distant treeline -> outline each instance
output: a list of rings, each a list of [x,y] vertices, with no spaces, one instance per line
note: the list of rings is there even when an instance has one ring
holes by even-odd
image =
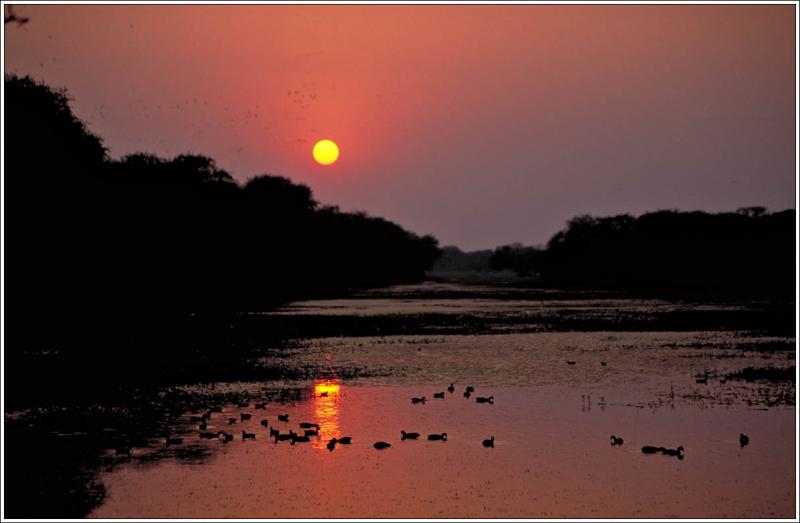
[[[750,207],[731,212],[713,214],[702,212],[657,211],[636,217],[626,214],[608,217],[579,216],[569,221],[566,228],[554,235],[544,247],[506,246],[496,248],[489,265],[495,270],[511,269],[520,275],[538,275],[544,284],[568,288],[618,289],[628,290],[713,295],[778,296],[790,297],[794,295],[796,273],[795,260],[796,229],[794,209],[771,213],[762,207]]]
[[[5,76],[5,175],[8,261],[6,280],[15,311],[36,312],[85,308],[97,311],[124,311],[129,309],[242,311],[255,310],[294,298],[420,280],[441,253],[434,237],[420,237],[387,220],[319,205],[307,187],[277,176],[259,175],[240,186],[209,157],[191,154],[165,159],[148,154],[135,154],[112,161],[98,136],[92,134],[71,110],[67,94],[25,77]]]

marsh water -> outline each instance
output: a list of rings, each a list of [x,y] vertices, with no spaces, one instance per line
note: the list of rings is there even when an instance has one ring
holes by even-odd
[[[292,379],[186,385],[180,389],[197,400],[194,412],[204,412],[203,397],[223,408],[208,421],[208,430],[232,432],[235,440],[201,439],[191,409],[176,418],[166,435],[182,437],[181,444],[166,446],[162,436],[134,448],[130,458],[108,449],[99,479],[106,493],[102,502],[89,516],[101,518],[184,517],[339,518],[392,517],[612,518],[619,517],[795,517],[795,338],[766,329],[753,329],[746,320],[726,326],[730,318],[746,318],[761,305],[745,303],[711,303],[534,294],[514,289],[427,283],[362,293],[351,298],[297,302],[261,316],[295,325],[293,338],[277,347],[265,347],[253,365],[291,370]],[[295,444],[270,439],[260,420],[285,433],[304,422],[319,424],[319,437]],[[683,458],[641,452],[643,445],[684,449]],[[352,444],[326,448],[329,439],[352,436]],[[420,440],[401,440],[401,430],[420,433]],[[447,441],[428,441],[427,434],[447,433]],[[623,445],[610,445],[611,434],[623,438]],[[389,442],[391,448],[375,450],[375,441]],[[256,434],[254,440],[242,440],[241,430]],[[466,385],[476,389],[469,399],[463,396]],[[493,403],[478,403],[475,398],[492,396]],[[740,445],[740,432],[750,437],[747,446]],[[413,405],[410,398],[424,396],[427,401]],[[218,402],[221,397],[237,398],[237,402]],[[277,415],[288,414],[289,422],[278,421]],[[493,449],[481,442],[493,437]],[[241,412],[253,414],[242,422]]]

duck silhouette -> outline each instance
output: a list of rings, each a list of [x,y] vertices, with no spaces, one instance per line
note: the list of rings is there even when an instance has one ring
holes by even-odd
[[[274,428],[270,428],[269,431],[269,437],[272,438],[280,434],[279,430]]]
[[[248,413],[243,413],[245,412],[239,414],[242,421],[245,421],[251,419],[252,415]]]
[[[265,404],[263,403],[255,403],[254,406],[255,409],[260,410],[264,410],[265,408]]]
[[[447,433],[442,433],[440,434],[429,434],[427,437],[428,440],[435,441],[447,441]]]
[[[438,399],[443,399],[445,395],[445,393],[443,392],[438,392],[433,394],[433,398]]]
[[[233,435],[225,432],[224,431],[220,431],[218,432],[218,436],[222,441],[223,443],[227,443],[233,440]]]
[[[677,457],[680,459],[684,459],[684,449],[681,445],[676,449],[669,449],[667,448],[663,450],[663,454],[670,456]]]
[[[329,451],[333,451],[337,443],[337,439],[336,438],[332,438],[326,445]]]
[[[345,444],[347,445],[351,444],[352,440],[353,439],[349,436],[345,436],[337,439],[337,443],[341,444]]]
[[[255,440],[256,438],[256,434],[254,433],[249,433],[243,430],[242,431],[242,440],[245,440],[250,439]]]
[[[293,443],[296,442],[310,442],[310,436],[306,435],[301,436],[297,434],[292,434],[292,439]]]
[[[614,446],[619,446],[623,445],[624,441],[622,437],[618,437],[614,435],[613,434],[610,438],[611,445]]]
[[[426,397],[422,396],[424,397],[413,397],[411,400],[412,403],[416,404],[421,403],[425,403],[426,401]]]
[[[743,447],[749,444],[750,438],[746,435],[742,433],[741,432],[739,437],[740,447]]]
[[[466,390],[463,394],[464,397],[468,399],[470,398],[471,394],[472,393],[468,390]]]
[[[483,447],[488,448],[494,448],[494,436],[491,436],[490,439],[486,439],[482,441],[482,443]]]
[[[315,437],[319,436],[319,431],[315,429],[307,429],[304,431],[304,435],[307,436],[315,436]]]
[[[455,389],[454,385],[452,382],[447,389],[450,394],[454,393]]]
[[[378,441],[373,444],[374,448],[381,450],[391,447],[391,444],[383,441]]]
[[[493,404],[493,396],[489,396],[491,397],[476,397],[476,402],[479,403],[488,403]]]
[[[294,438],[294,434],[292,431],[288,431],[290,432],[286,434],[277,433],[279,434],[274,435],[275,443],[279,441],[292,441]]]
[[[249,402],[240,402],[236,405],[240,408],[245,408],[249,406]]]
[[[232,417],[228,419],[228,420],[229,425],[235,424],[238,420],[236,419],[238,418]]]
[[[207,430],[207,424],[204,422],[200,424],[199,423],[198,428],[199,430],[203,431]]]
[[[217,432],[205,431],[203,431],[199,433],[199,437],[202,439],[212,439],[217,438],[219,433]]]
[[[419,438],[420,434],[415,432],[407,432],[403,430],[401,430],[401,440],[411,439],[415,440]]]
[[[470,393],[470,394],[474,392],[475,390],[473,386],[467,386],[465,390],[466,392]]]
[[[321,429],[319,425],[315,423],[305,422],[301,422],[299,425],[300,428],[308,429],[312,428],[316,428],[317,430]]]
[[[268,421],[267,419],[263,419],[261,420],[260,421],[260,425],[264,427],[268,427]]]
[[[288,422],[289,420],[289,416],[288,414],[284,414],[282,415],[278,415],[277,419],[283,422]]]
[[[572,360],[568,360],[567,363],[569,365],[576,365],[577,362]]]

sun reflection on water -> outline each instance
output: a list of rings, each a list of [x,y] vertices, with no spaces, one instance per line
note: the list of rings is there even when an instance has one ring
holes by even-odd
[[[329,440],[333,438],[340,438],[342,435],[339,425],[339,401],[341,394],[341,386],[338,380],[326,380],[314,383],[314,411],[315,421],[319,426],[319,439],[313,440],[312,445],[316,448],[326,449],[326,445]]]

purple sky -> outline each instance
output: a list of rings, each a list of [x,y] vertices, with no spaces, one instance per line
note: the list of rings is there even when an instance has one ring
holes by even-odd
[[[466,249],[487,248],[516,241],[531,244],[544,242],[575,214],[639,213],[663,208],[721,210],[761,204],[775,210],[795,207],[795,6],[121,6],[18,6],[15,14],[31,17],[27,26],[5,25],[5,70],[69,88],[76,113],[104,138],[114,157],[142,150],[169,157],[187,151],[210,155],[239,180],[263,173],[279,174],[309,185],[321,202],[388,218],[414,231]],[[316,165],[310,156],[314,141],[332,138],[342,149],[338,163],[327,167]]]

